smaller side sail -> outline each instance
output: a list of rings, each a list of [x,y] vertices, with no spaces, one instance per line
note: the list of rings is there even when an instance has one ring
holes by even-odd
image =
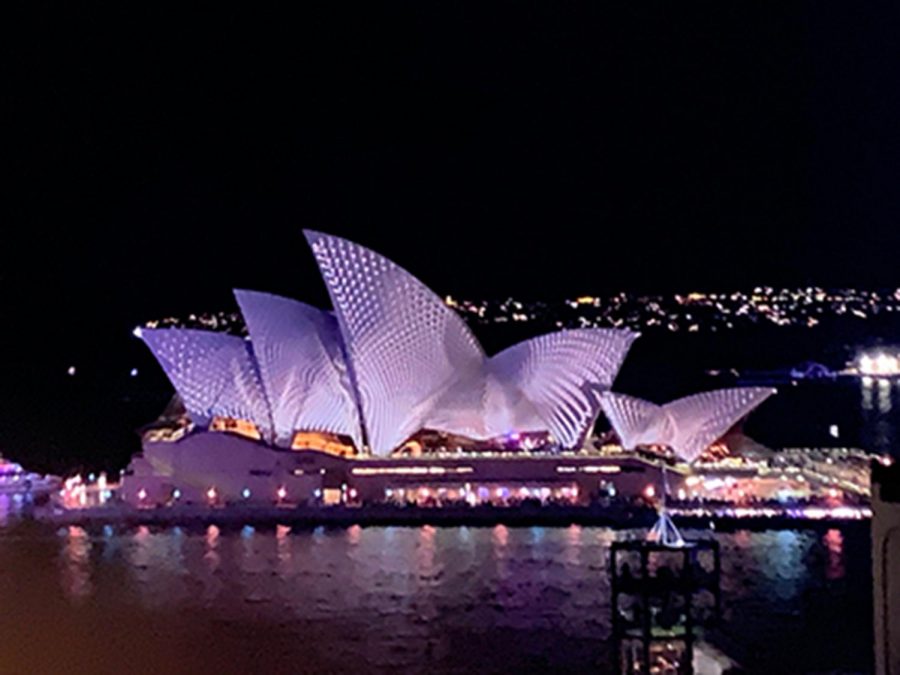
[[[777,390],[771,388],[753,387],[723,389],[705,392],[678,399],[661,406],[637,398],[615,393],[607,393],[602,396],[601,406],[625,448],[632,449],[638,445],[658,444],[671,447],[677,456],[688,462],[693,462],[715,441],[726,433],[731,427],[757,407]]]
[[[212,418],[218,416],[252,421],[263,435],[270,434],[272,425],[267,402],[255,364],[250,343],[242,338],[221,333],[190,329],[141,329],[140,336],[158,361],[181,398],[192,420],[199,425],[208,425]]]
[[[734,425],[777,391],[773,388],[761,387],[740,387],[708,391],[682,398],[667,404],[664,408],[676,422],[676,432],[671,443],[672,447],[676,454],[689,462],[693,462],[715,441],[721,437]]]
[[[639,398],[612,392],[606,392],[601,397],[601,407],[624,448],[629,450],[643,444],[652,444],[667,441],[670,436],[664,429],[660,429],[660,423],[666,420],[661,406]]]

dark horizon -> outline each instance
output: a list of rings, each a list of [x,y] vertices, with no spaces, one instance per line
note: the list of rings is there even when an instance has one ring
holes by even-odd
[[[496,6],[471,13],[448,6],[396,6],[331,14],[311,12],[270,22],[223,12],[190,16],[35,12],[22,20],[9,93],[15,120],[12,142],[15,196],[7,224],[19,244],[6,252],[4,305],[33,318],[32,304],[67,319],[110,313],[133,321],[162,311],[217,309],[232,287],[250,287],[324,300],[300,230],[321,229],[368,244],[410,269],[443,294],[482,297],[734,288],[763,284],[898,287],[893,261],[900,239],[896,225],[900,105],[892,40],[900,13],[892,6],[853,8],[796,3],[781,7],[629,8]]]

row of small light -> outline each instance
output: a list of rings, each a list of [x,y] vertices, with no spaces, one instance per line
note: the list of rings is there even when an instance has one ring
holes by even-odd
[[[736,506],[719,508],[670,506],[669,511],[680,516],[691,517],[771,518],[778,518],[785,517],[818,520],[830,518],[840,520],[859,520],[871,518],[872,512],[870,507],[860,506],[838,505],[836,506],[806,506],[786,508],[778,508],[769,506],[757,507]]]
[[[355,500],[358,496],[358,492],[356,488],[348,488],[344,484],[342,491],[344,501],[351,500]],[[205,495],[209,503],[213,504],[217,502],[220,494],[214,485],[206,490]],[[279,502],[284,502],[288,496],[288,492],[285,486],[280,486],[276,492],[276,496]],[[146,502],[149,496],[148,491],[143,487],[135,494],[140,502]],[[251,489],[245,487],[241,492],[242,499],[249,500],[252,495]],[[176,488],[171,492],[171,498],[176,501],[182,497],[182,493],[180,489]],[[313,493],[314,499],[320,499],[323,495],[323,490],[316,488]]]
[[[392,489],[386,487],[384,494],[386,498],[391,499],[397,496],[401,498],[410,495],[420,498],[427,499],[433,497],[440,499],[448,496],[452,499],[461,498],[473,505],[491,498],[491,492],[497,499],[506,499],[510,497],[548,499],[551,495],[551,489],[547,487],[535,488],[522,487],[518,488],[499,487],[492,489],[482,486],[473,489],[468,484],[460,489],[417,487]],[[578,486],[561,486],[558,493],[565,497],[578,497]],[[356,499],[356,490],[352,488],[349,492],[350,499]]]
[[[219,492],[215,486],[210,486],[206,491],[205,496],[210,503],[216,503],[219,497]],[[277,489],[275,494],[279,502],[285,501],[288,495],[286,487],[282,485]],[[146,489],[142,487],[138,490],[137,495],[139,501],[142,502],[146,501],[149,495]],[[172,499],[178,501],[182,496],[182,491],[176,487],[171,494]],[[250,499],[252,495],[251,489],[245,487],[241,493],[242,498],[246,500]],[[318,494],[315,496],[320,496],[320,491],[316,490]]]

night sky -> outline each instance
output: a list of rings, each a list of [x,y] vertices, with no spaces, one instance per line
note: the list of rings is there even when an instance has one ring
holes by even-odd
[[[4,401],[16,396],[24,377],[35,392],[70,361],[103,363],[135,325],[153,317],[233,307],[232,286],[270,290],[324,305],[327,298],[300,230],[309,227],[351,237],[395,259],[439,292],[468,297],[556,297],[624,290],[728,290],[762,283],[898,287],[900,184],[900,7],[895,3],[516,3],[394,2],[355,6],[321,2],[295,14],[245,13],[209,5],[204,11],[111,5],[89,10],[32,3],[5,22],[4,161],[10,170],[0,271]]]

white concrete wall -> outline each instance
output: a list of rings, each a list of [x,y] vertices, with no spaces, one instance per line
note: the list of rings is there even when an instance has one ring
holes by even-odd
[[[273,504],[279,500],[278,491],[283,487],[286,492],[284,501],[298,503],[312,500],[316,489],[321,488],[321,476],[317,473],[295,476],[292,453],[275,450],[250,440],[227,433],[198,433],[189,435],[176,442],[145,442],[143,454],[133,459],[123,479],[119,494],[128,503],[145,506],[168,503],[175,489],[180,490],[180,502],[208,503],[207,491],[214,488],[217,502],[248,502]],[[242,494],[245,489],[251,490],[249,499]]]

